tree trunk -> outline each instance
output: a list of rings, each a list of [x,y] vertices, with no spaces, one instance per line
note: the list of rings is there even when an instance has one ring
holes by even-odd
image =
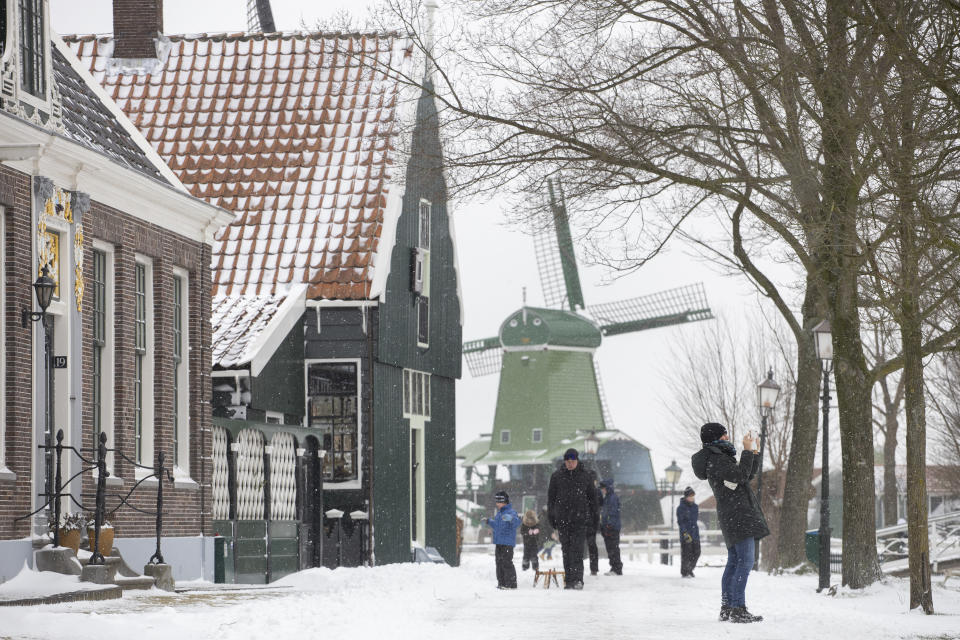
[[[900,145],[896,170],[898,205],[901,282],[899,323],[902,337],[904,364],[904,394],[906,421],[907,483],[907,515],[909,550],[910,590],[910,608],[922,607],[926,614],[934,613],[930,577],[927,499],[925,477],[926,445],[925,402],[923,375],[919,264],[920,252],[916,246],[915,203],[917,195],[914,180],[916,141],[913,126],[914,103],[911,84],[901,88],[900,106]],[[903,82],[910,80],[908,74]]]
[[[848,30],[851,4],[848,0],[826,0],[827,54],[823,77],[823,115],[821,125],[823,145],[823,233],[818,248],[823,258],[834,345],[834,366],[840,426],[843,480],[843,557],[842,583],[853,588],[865,588],[879,576],[875,542],[875,484],[873,474],[873,442],[871,389],[860,334],[858,277],[860,268],[856,222],[858,189],[852,166],[852,159],[856,153],[856,134],[849,110],[853,88],[850,83]]]
[[[798,356],[797,377],[794,405],[794,418],[789,457],[787,464],[783,499],[780,515],[776,554],[776,566],[782,568],[795,567],[805,561],[805,535],[818,430],[820,363],[817,357],[811,331],[820,319],[814,308],[816,300],[820,298],[823,289],[808,276],[803,309],[804,335],[797,337]]]
[[[884,472],[883,506],[884,514],[884,525],[892,526],[898,523],[898,490],[896,476],[896,456],[898,425],[897,411],[898,407],[891,402],[886,408],[885,418],[883,460]]]

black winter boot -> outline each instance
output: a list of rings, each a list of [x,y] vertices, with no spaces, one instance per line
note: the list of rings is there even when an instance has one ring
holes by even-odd
[[[736,607],[730,610],[730,621],[736,623],[746,623],[761,622],[764,618],[761,616],[751,614],[745,607]]]
[[[732,608],[728,606],[724,605],[720,609],[719,621],[729,621],[731,613]]]

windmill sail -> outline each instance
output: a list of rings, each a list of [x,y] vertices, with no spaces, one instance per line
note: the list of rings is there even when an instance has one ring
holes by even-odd
[[[247,5],[247,11],[248,31],[251,32],[271,33],[276,32],[275,24],[269,0],[248,0]]]
[[[500,372],[502,364],[502,347],[498,337],[488,338],[464,342],[462,351],[472,377],[478,377]]]
[[[534,237],[534,246],[545,304],[549,308],[569,308],[572,312],[584,307],[583,297],[565,203],[559,180],[551,179],[548,182],[550,216],[545,216],[544,226]]]
[[[610,413],[600,372],[599,363],[594,356],[593,364],[596,383],[601,405],[605,429],[610,430],[616,429]]]
[[[713,318],[702,283],[698,283],[617,302],[607,303],[591,306],[589,310],[599,326],[603,335],[610,336]]]

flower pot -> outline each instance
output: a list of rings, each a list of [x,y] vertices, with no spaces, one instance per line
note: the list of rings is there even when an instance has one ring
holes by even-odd
[[[77,529],[72,529],[68,530],[62,529],[59,532],[59,546],[71,548],[75,555],[78,551],[82,536],[81,530]]]
[[[98,548],[101,555],[105,557],[111,554],[114,537],[114,529],[111,527],[102,527],[100,530],[100,536]],[[88,528],[87,533],[92,553],[95,537],[95,528]]]

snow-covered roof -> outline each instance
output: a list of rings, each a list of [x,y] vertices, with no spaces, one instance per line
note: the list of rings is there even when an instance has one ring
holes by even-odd
[[[252,376],[258,375],[281,342],[288,334],[293,325],[301,316],[305,307],[305,285],[299,285],[289,295],[241,296],[215,296],[212,301],[211,323],[213,327],[212,352],[214,366],[233,367],[250,364]]]
[[[378,260],[388,269],[390,256],[377,257],[389,201],[402,195],[402,186],[390,182],[396,163],[393,141],[401,94],[400,84],[374,68],[410,66],[414,53],[409,40],[392,33],[307,33],[170,35],[170,46],[157,73],[111,68],[112,37],[76,35],[65,40],[193,194],[236,213],[236,219],[217,233],[213,249],[213,295],[222,296],[275,296],[285,294],[294,284],[307,283],[309,299],[368,299]],[[259,307],[265,314],[270,302]]]

